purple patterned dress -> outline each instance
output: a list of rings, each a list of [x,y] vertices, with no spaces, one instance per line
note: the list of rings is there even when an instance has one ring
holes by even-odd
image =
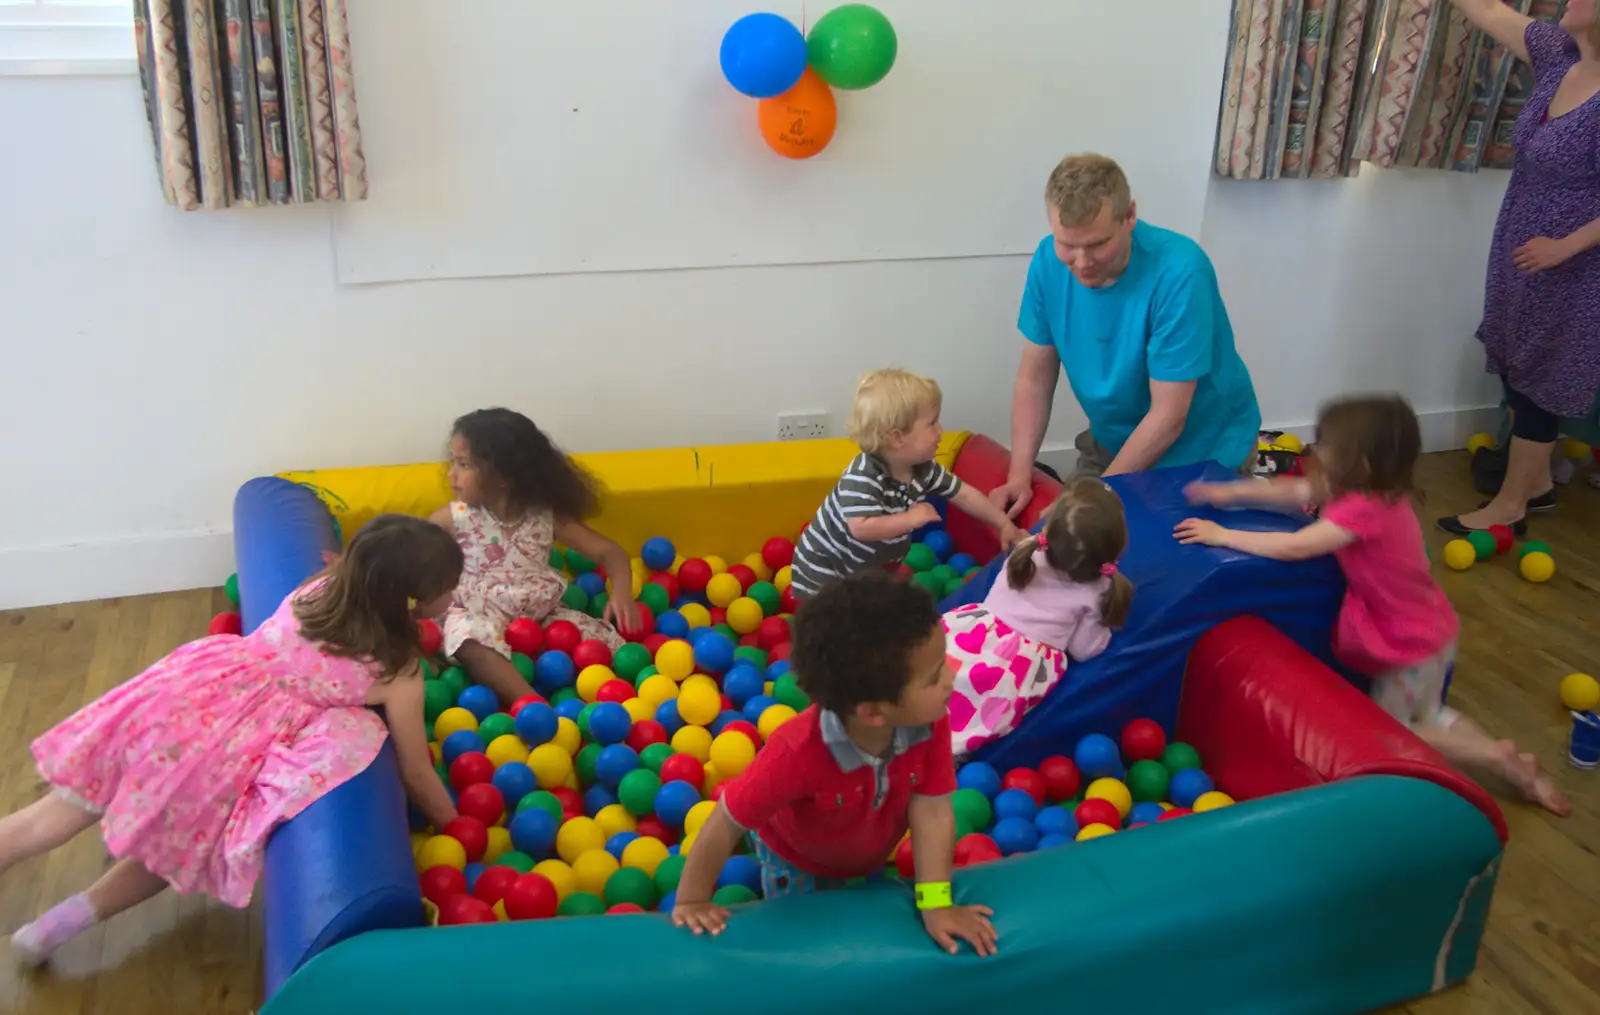
[[[1571,418],[1587,417],[1600,389],[1600,248],[1593,248],[1552,269],[1529,275],[1516,268],[1514,251],[1533,237],[1563,238],[1600,217],[1600,94],[1554,120],[1546,119],[1549,105],[1566,72],[1580,59],[1576,44],[1562,28],[1537,20],[1527,28],[1525,39],[1537,83],[1513,129],[1515,164],[1494,234],[1487,275],[1485,309],[1478,335],[1486,350],[1488,372],[1503,376],[1511,387],[1551,414]]]

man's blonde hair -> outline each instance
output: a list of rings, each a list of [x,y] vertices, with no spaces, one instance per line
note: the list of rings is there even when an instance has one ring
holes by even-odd
[[[1131,191],[1125,173],[1114,160],[1098,154],[1078,154],[1063,159],[1052,173],[1047,184],[1046,203],[1057,211],[1061,224],[1069,228],[1086,226],[1099,217],[1102,207],[1108,203],[1113,220],[1120,221],[1126,218],[1132,205]]]
[[[859,381],[847,425],[847,433],[865,452],[877,454],[889,449],[895,435],[909,432],[925,412],[930,411],[937,415],[942,406],[942,391],[934,380],[899,369],[892,368],[869,372]]]

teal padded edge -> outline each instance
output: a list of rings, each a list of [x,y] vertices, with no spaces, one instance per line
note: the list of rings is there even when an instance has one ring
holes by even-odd
[[[957,899],[993,906],[1001,944],[998,958],[945,957],[923,933],[906,889],[898,883],[741,906],[721,938],[696,939],[658,914],[371,932],[339,943],[306,963],[262,1008],[261,1015],[547,1011],[648,1011],[653,1015],[693,1015],[761,1009],[765,1015],[1009,1008],[1140,1013],[1315,1015],[1361,1012],[1438,989],[1472,971],[1502,847],[1484,815],[1447,789],[1405,777],[1375,776],[1330,783],[958,873]]]

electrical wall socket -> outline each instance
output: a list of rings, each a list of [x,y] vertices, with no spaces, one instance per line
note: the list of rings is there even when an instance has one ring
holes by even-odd
[[[779,414],[777,418],[777,439],[781,441],[821,439],[829,437],[830,417],[827,412],[795,412]]]

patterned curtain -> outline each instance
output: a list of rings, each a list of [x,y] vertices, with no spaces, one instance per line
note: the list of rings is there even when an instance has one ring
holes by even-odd
[[[165,200],[185,210],[362,199],[368,192],[353,78],[345,0],[134,0],[135,37],[146,106]]]
[[[1214,164],[1215,174],[1240,180],[1353,176],[1362,164],[1471,171],[1512,166],[1511,128],[1533,84],[1531,70],[1468,23],[1447,0],[1234,0]],[[1556,20],[1563,14],[1567,0],[1509,0],[1514,7],[1537,18]]]

